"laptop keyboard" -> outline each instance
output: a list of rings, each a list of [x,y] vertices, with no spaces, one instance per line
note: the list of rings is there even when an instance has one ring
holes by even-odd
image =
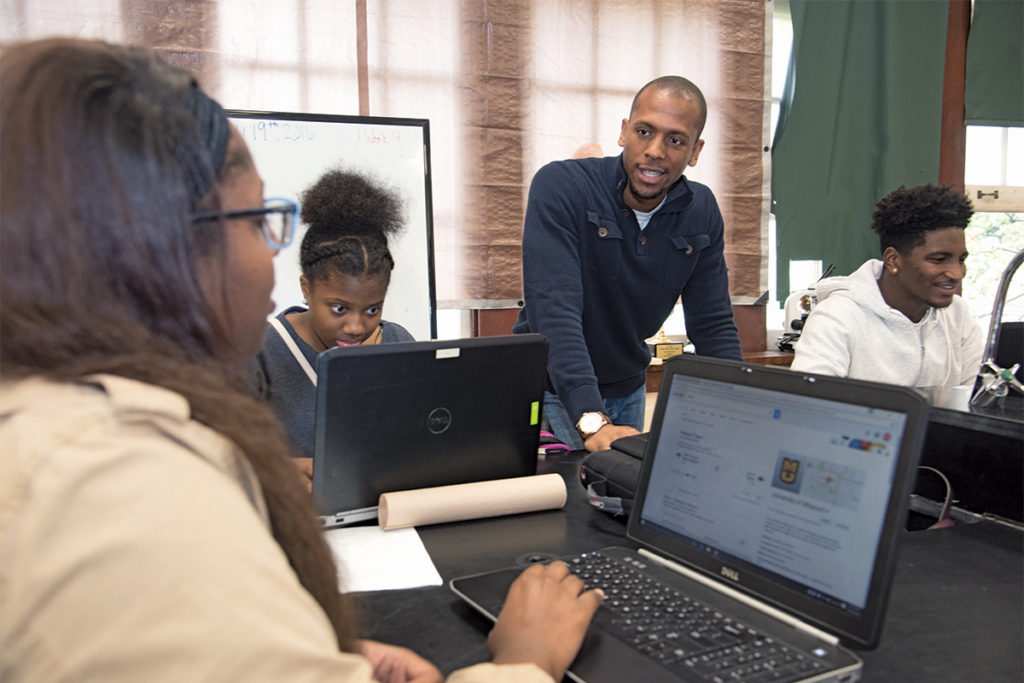
[[[595,551],[566,560],[572,572],[580,576],[587,588],[602,588],[607,598],[593,619],[602,629],[627,643],[667,668],[691,678],[696,675],[714,683],[777,681],[797,681],[824,669],[824,665],[811,656],[763,635],[726,615],[645,574],[643,561],[619,560]]]

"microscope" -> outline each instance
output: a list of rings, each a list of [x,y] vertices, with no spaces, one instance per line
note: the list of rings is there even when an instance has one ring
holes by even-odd
[[[777,348],[781,351],[793,351],[809,314],[817,303],[817,299],[814,286],[805,289],[795,291],[786,298],[784,306],[784,324],[782,336],[777,339]],[[834,270],[834,265],[829,265],[818,281],[830,276]]]
[[[992,310],[983,361],[978,377],[974,393],[970,400],[970,406],[987,407],[1001,402],[1011,388],[1024,395],[1024,384],[1017,378],[1016,374],[1020,366],[1019,361],[1008,368],[1000,367],[996,357],[1002,323],[1002,314],[1011,279],[1024,260],[1024,250],[1020,250],[1011,260],[1001,275]]]

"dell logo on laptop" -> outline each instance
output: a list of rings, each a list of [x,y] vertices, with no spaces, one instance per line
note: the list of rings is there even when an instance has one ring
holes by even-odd
[[[720,573],[725,577],[733,581],[739,582],[739,572],[736,570],[722,565]]]
[[[432,410],[427,417],[427,425],[428,429],[431,433],[436,435],[445,432],[450,426],[452,422],[452,416],[449,410],[443,407],[439,407]]]

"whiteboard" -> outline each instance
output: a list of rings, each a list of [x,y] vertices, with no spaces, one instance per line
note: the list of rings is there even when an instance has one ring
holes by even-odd
[[[228,110],[227,114],[248,145],[265,186],[264,197],[280,197],[300,201],[301,194],[325,172],[336,167],[362,172],[398,193],[404,204],[406,223],[401,235],[388,241],[395,264],[383,310],[383,319],[401,324],[418,340],[435,339],[437,334],[428,120]],[[303,302],[300,287],[299,245],[305,233],[305,226],[300,224],[292,244],[275,257],[274,314]]]

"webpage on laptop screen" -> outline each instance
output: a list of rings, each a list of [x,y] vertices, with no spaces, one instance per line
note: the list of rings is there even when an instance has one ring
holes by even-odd
[[[839,402],[675,375],[657,447],[641,521],[666,528],[713,556],[734,556],[799,584],[809,595],[856,613],[865,603],[906,415]]]

